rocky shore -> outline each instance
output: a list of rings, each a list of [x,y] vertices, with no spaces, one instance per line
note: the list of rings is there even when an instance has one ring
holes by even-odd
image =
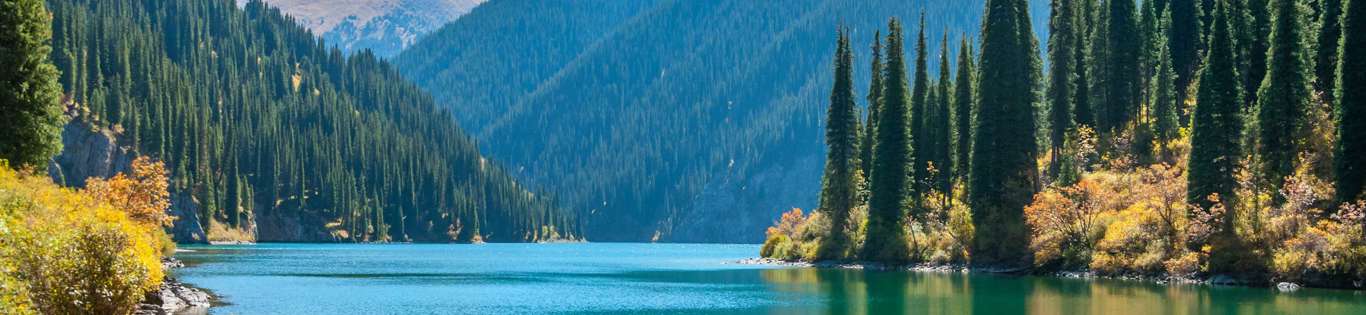
[[[207,314],[214,297],[202,289],[195,288],[187,285],[170,275],[170,270],[184,267],[184,263],[174,258],[167,258],[163,260],[163,268],[169,272],[158,290],[147,293],[135,314],[144,315],[190,314],[194,315]]]

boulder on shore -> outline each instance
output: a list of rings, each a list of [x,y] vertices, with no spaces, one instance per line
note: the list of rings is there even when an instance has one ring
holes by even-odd
[[[187,285],[168,275],[156,291],[148,292],[134,314],[144,315],[185,314],[208,314],[208,310],[213,299],[211,295],[204,291]],[[185,266],[178,259],[168,258],[163,261],[163,265],[169,268],[176,268]]]

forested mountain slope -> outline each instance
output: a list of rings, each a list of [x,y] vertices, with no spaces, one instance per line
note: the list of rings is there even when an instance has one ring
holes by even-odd
[[[349,0],[345,1],[327,0],[265,0],[268,4],[281,10],[321,37],[330,45],[335,45],[348,53],[368,49],[381,58],[387,58],[397,54],[406,47],[416,42],[418,38],[465,14],[486,0]],[[241,6],[249,0],[236,0]]]
[[[524,189],[495,164],[481,157],[473,140],[457,127],[448,110],[437,107],[429,95],[404,80],[386,63],[367,53],[348,57],[339,50],[330,49],[290,18],[256,0],[239,7],[231,0],[181,1],[139,0],[49,0],[48,5],[54,16],[53,62],[62,70],[61,82],[70,97],[87,111],[86,119],[120,132],[120,143],[134,147],[141,154],[164,160],[172,173],[172,190],[181,207],[192,207],[212,238],[245,238],[266,241],[534,241],[577,232],[571,213],[559,211],[552,201]]]
[[[979,29],[982,1],[858,1],[836,0],[769,1],[554,1],[531,4],[515,1],[491,1],[419,42],[394,60],[401,72],[453,109],[465,127],[473,130],[488,153],[500,159],[529,184],[545,187],[580,212],[590,239],[729,242],[762,240],[762,229],[789,207],[813,207],[823,161],[823,115],[829,91],[829,59],[834,49],[827,43],[841,23],[852,30],[859,90],[866,90],[872,33],[894,16],[913,22],[923,10],[929,35],[937,41],[947,32],[952,42]],[[1046,17],[1047,5],[1033,5],[1033,16]]]

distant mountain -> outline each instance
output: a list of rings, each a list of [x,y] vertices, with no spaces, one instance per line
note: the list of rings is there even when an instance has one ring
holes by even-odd
[[[836,26],[849,26],[855,43],[859,94],[867,93],[869,47],[876,30],[885,28],[889,17],[900,17],[913,37],[920,11],[924,12],[934,55],[945,31],[955,43],[965,33],[975,34],[980,27],[983,0],[798,0],[788,1],[592,0],[510,1],[494,0],[419,41],[393,60],[399,71],[452,108],[460,122],[480,140],[485,152],[503,161],[528,184],[544,187],[579,212],[590,240],[607,241],[756,242],[782,210],[814,207],[823,160],[823,116],[828,102]],[[1032,0],[1031,9],[1038,30],[1046,29],[1047,1]]]
[[[328,44],[335,45],[348,53],[368,48],[381,58],[391,57],[413,43],[420,37],[465,14],[487,0],[348,0],[344,1],[330,0],[266,0],[265,2],[280,9],[323,38]],[[241,6],[248,0],[236,0]]]
[[[321,45],[316,36],[258,0],[236,7],[232,0],[173,1],[155,0],[48,0],[53,16],[53,60],[62,73],[61,82],[84,124],[68,126],[69,143],[58,165],[68,181],[82,182],[81,175],[106,174],[118,164],[87,172],[70,168],[90,161],[111,163],[126,150],[164,161],[172,175],[173,206],[181,220],[176,226],[201,226],[206,233],[181,233],[182,237],[206,234],[207,238],[268,241],[328,241],[503,242],[540,241],[578,234],[574,217],[547,198],[528,190],[496,164],[480,155],[476,144],[428,94],[402,78],[390,65],[365,52],[346,57],[341,51]],[[94,126],[112,131],[92,134]]]

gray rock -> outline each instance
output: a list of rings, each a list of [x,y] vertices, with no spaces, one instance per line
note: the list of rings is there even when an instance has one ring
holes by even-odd
[[[120,173],[127,173],[131,168],[131,164],[138,154],[135,148],[122,146],[121,134],[107,128],[101,128],[87,120],[74,105],[68,104],[68,114],[70,121],[62,131],[63,152],[54,158],[49,165],[49,175],[56,183],[69,187],[84,187],[87,179],[93,177],[108,178]],[[204,229],[199,223],[197,205],[185,194],[172,191],[170,214],[178,218],[169,232],[178,243],[206,243],[207,239]]]
[[[212,302],[212,296],[203,290],[188,286],[172,277],[167,276],[159,288],[155,291],[147,293],[135,314],[149,315],[156,314],[207,314]],[[172,268],[182,268],[184,263],[174,258],[166,258],[161,262],[168,270]]]
[[[157,291],[148,293],[136,314],[207,314],[207,310],[211,305],[211,297],[205,291],[186,286],[173,279],[167,279]]]
[[[106,128],[98,128],[79,116],[74,116],[62,130],[63,152],[54,158],[49,166],[49,174],[56,183],[69,187],[84,187],[87,177],[109,178],[116,174],[128,171],[135,156],[133,150],[119,146],[117,139],[118,134]]]
[[[1289,282],[1281,282],[1276,285],[1277,289],[1281,292],[1293,292],[1299,290],[1300,286],[1298,284]]]

